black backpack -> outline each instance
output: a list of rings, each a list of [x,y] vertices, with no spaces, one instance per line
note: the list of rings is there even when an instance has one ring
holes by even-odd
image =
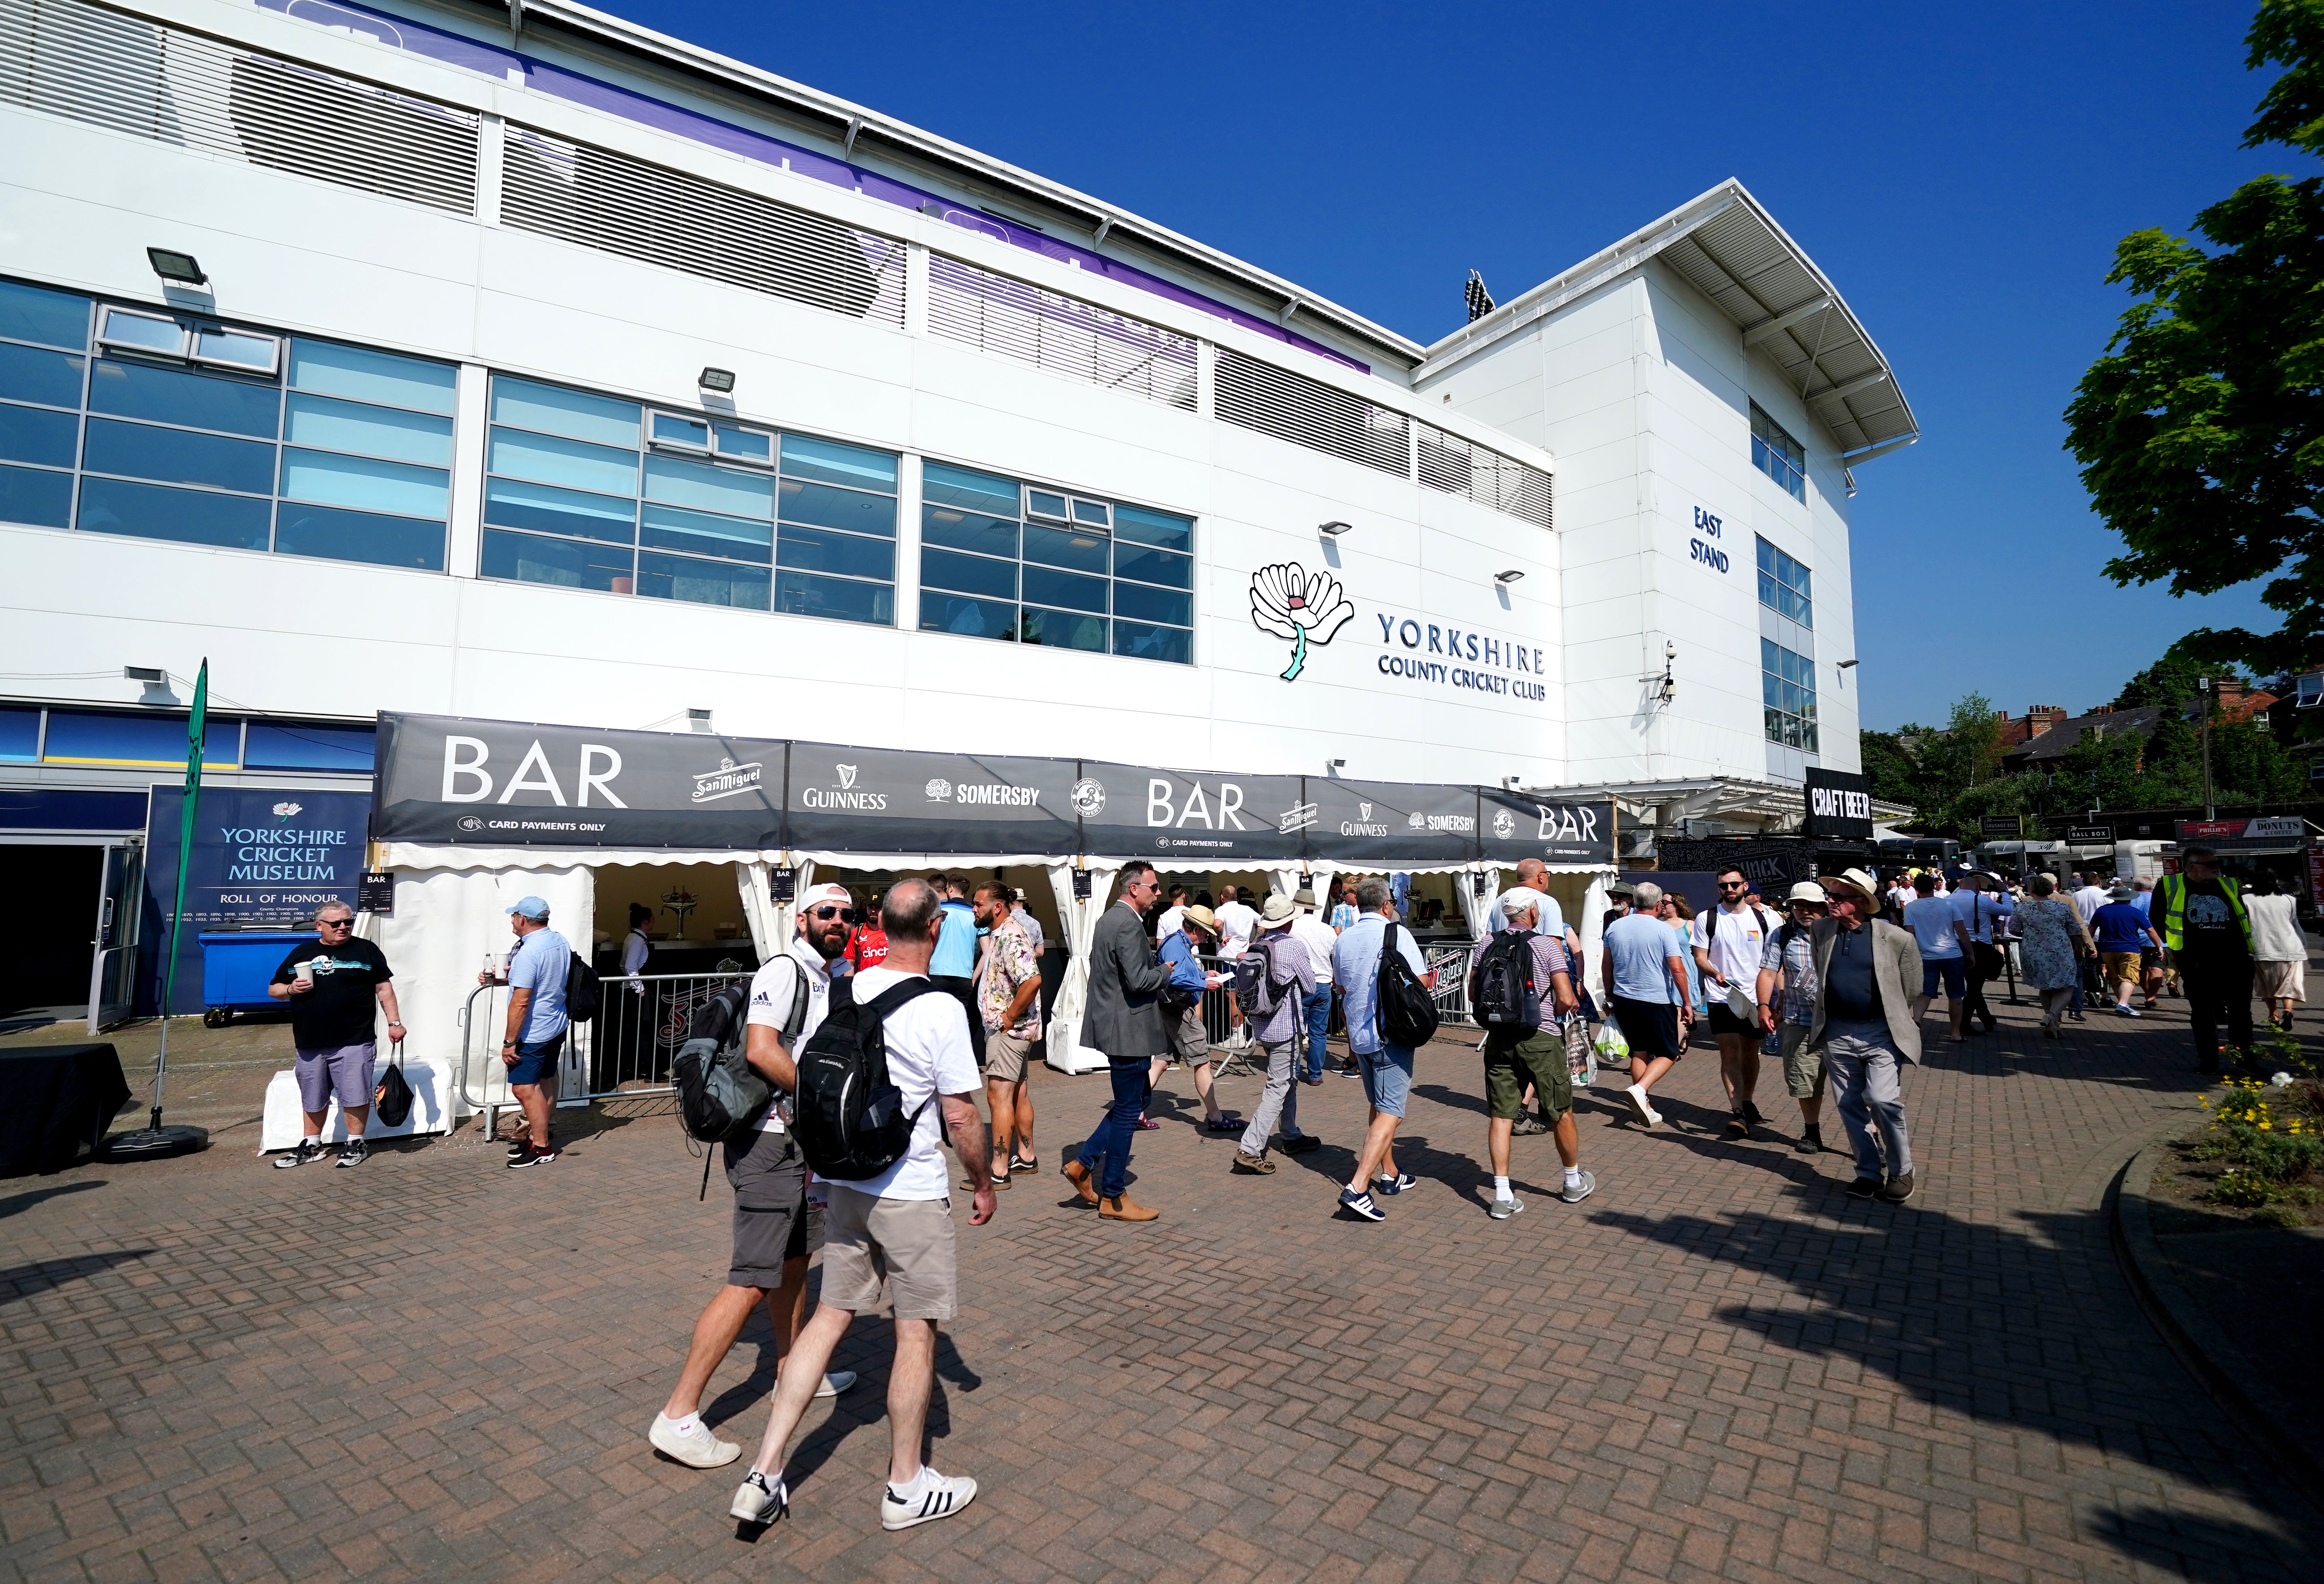
[[[565,988],[565,1013],[570,1023],[588,1023],[598,1017],[602,1005],[602,989],[600,977],[589,962],[576,952],[571,953]]]
[[[1505,931],[1494,933],[1471,973],[1471,997],[1472,1012],[1478,1022],[1488,1030],[1512,1029],[1528,1033],[1539,1030],[1542,1021],[1542,998],[1534,976],[1535,961],[1530,931]]]
[[[1430,991],[1396,948],[1399,924],[1390,921],[1384,932],[1376,989],[1379,1029],[1385,1042],[1415,1050],[1433,1038],[1438,1027],[1438,1014]]]
[[[747,1009],[752,980],[739,979],[718,989],[697,1006],[688,1024],[687,1037],[672,1061],[672,1080],[678,1098],[681,1124],[689,1135],[706,1144],[742,1142],[755,1131],[775,1097],[772,1086],[747,1063]],[[799,979],[782,1033],[787,1043],[795,1041],[811,1000],[804,969],[788,958]]]
[[[875,1177],[902,1159],[910,1147],[914,1127],[934,1095],[906,1116],[900,1092],[888,1075],[883,1020],[905,1003],[925,994],[946,994],[927,977],[914,975],[893,986],[868,1004],[855,1001],[852,977],[835,982],[826,1017],[798,1057],[792,1130],[810,1168],[823,1179],[848,1183]]]

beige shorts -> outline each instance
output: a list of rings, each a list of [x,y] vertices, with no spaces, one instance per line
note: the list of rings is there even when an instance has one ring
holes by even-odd
[[[1821,1098],[1826,1085],[1822,1048],[1807,1046],[1808,1025],[1785,1022],[1778,1026],[1784,1074],[1787,1093],[1795,1099]]]
[[[2269,1001],[2286,999],[2304,1002],[2304,962],[2297,960],[2262,960],[2255,963],[2255,991],[2260,999]]]
[[[949,1320],[956,1316],[958,1290],[954,1229],[948,1200],[911,1200],[878,1198],[839,1183],[831,1183],[820,1301],[852,1312],[875,1311],[881,1306],[883,1289],[898,1320]]]
[[[1190,1066],[1210,1063],[1213,1058],[1202,1014],[1201,1005],[1199,1001],[1180,1018],[1172,1033],[1174,1050],[1178,1060]]]
[[[1020,1038],[1004,1033],[987,1033],[985,1077],[989,1079],[1010,1082],[1022,1082],[1025,1078],[1028,1053],[1034,1042],[1032,1038]]]
[[[2120,952],[2108,951],[2101,954],[2103,982],[2116,984],[2126,988],[2135,987],[2139,982],[2141,975],[2141,955],[2138,951]]]

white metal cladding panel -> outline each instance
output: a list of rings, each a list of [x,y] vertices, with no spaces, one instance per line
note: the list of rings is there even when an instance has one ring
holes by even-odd
[[[906,245],[751,192],[655,165],[626,155],[510,124],[505,134],[501,218],[508,225],[900,329],[904,325]]]
[[[1221,419],[1352,462],[1408,478],[1410,475],[1408,421],[1406,415],[1223,347],[1217,358],[1215,408]]]
[[[76,0],[0,0],[0,100],[169,144],[468,215],[474,213],[479,119],[475,114]]]
[[[1417,456],[1420,479],[1431,486],[1471,499],[1480,505],[1533,523],[1545,530],[1553,527],[1551,475],[1421,421],[1417,426]]]
[[[1195,405],[1196,340],[1130,317],[941,255],[929,257],[928,329],[932,333],[1034,364],[1047,371],[1193,412]]]

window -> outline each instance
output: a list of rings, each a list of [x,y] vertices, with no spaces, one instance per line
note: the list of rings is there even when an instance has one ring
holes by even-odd
[[[127,768],[175,769],[184,765],[189,717],[160,711],[123,711],[11,707],[0,709],[0,763],[48,763]],[[294,718],[241,719],[214,716],[206,722],[205,762],[209,767],[371,774],[374,767],[375,727],[370,725],[326,724]]]
[[[1813,627],[1810,570],[1761,537],[1756,541],[1758,602],[1805,627]]]
[[[124,714],[51,709],[47,714],[44,762],[135,768],[180,768],[185,764],[189,734],[189,718],[164,714]],[[206,765],[232,769],[237,764],[242,727],[237,720],[212,718],[205,721],[204,753]]]
[[[484,576],[890,625],[893,621],[897,463],[892,454],[685,414],[650,411],[637,403],[496,375],[493,382],[482,563]]]
[[[375,727],[314,725],[303,721],[251,721],[247,727],[244,751],[244,769],[322,771],[369,774],[374,768]]]
[[[1795,498],[1804,503],[1805,453],[1802,444],[1754,402],[1750,406],[1753,464]]]
[[[1762,638],[1763,696],[1766,740],[1810,753],[1820,752],[1817,726],[1814,662],[1769,640]]]
[[[438,571],[444,568],[456,371],[453,366],[302,338],[286,338],[0,281],[0,520]],[[94,310],[97,354],[89,356]]]
[[[1192,519],[1077,496],[931,461],[924,465],[920,618],[921,630],[1191,663]]]
[[[0,708],[0,763],[37,763],[40,739],[41,712],[38,709]]]

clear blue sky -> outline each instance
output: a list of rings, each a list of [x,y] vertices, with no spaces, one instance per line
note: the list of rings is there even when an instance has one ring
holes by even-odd
[[[1937,10],[1876,5],[1190,4],[1139,7],[1057,4],[745,7],[692,0],[596,0],[630,18],[879,109],[1099,196],[1267,267],[1424,342],[1461,323],[1461,284],[1473,266],[1505,300],[1730,175],[1742,179],[1831,277],[1897,368],[1925,438],[1862,469],[1852,517],[1864,721],[1876,728],[1934,718],[1972,689],[2008,709],[2098,704],[2179,635],[2200,625],[2273,626],[2249,587],[2203,601],[2115,587],[2098,570],[2119,543],[2093,519],[2062,439],[2061,410],[2128,301],[2102,280],[2119,236],[2149,225],[2184,232],[2196,211],[2254,173],[2296,170],[2292,150],[2236,147],[2268,78],[2241,66],[2249,4],[1965,5]]]

